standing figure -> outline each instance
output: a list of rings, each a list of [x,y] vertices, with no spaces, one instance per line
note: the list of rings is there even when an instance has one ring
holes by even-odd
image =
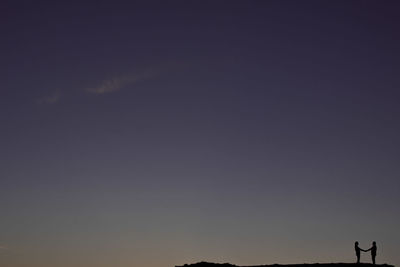
[[[356,240],[355,245],[355,250],[357,259],[357,263],[360,263],[360,249],[358,245],[359,244]]]
[[[375,241],[372,243],[372,247],[365,251],[371,251],[371,256],[373,264],[375,265],[375,261],[377,250],[376,242]]]
[[[360,251],[365,251],[363,252],[367,251],[362,249],[357,245],[359,244],[357,240],[355,243],[355,250],[357,258],[357,263],[360,263]]]

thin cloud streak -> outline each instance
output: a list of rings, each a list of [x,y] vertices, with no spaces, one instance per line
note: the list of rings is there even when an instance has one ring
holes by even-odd
[[[98,85],[98,86],[90,88],[86,88],[85,91],[89,93],[99,95],[116,92],[121,90],[122,89],[127,86],[138,82],[148,78],[152,76],[153,74],[154,73],[148,71],[141,74],[133,74],[133,73],[125,75],[119,76],[109,79],[105,80]]]
[[[43,104],[53,104],[57,103],[60,100],[61,96],[59,92],[56,92],[51,95],[46,96],[36,99],[36,103],[40,105]]]

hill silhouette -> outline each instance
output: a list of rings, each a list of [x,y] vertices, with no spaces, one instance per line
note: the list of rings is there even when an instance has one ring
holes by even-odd
[[[228,263],[217,263],[203,262],[200,262],[192,264],[187,264],[180,266],[174,266],[177,267],[358,267],[356,266],[363,267],[394,267],[394,265],[384,264],[376,264],[374,265],[370,263],[325,263],[303,264],[277,264],[265,265],[243,266],[239,266]]]

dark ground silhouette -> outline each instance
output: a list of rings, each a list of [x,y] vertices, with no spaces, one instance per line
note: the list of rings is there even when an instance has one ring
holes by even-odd
[[[223,264],[204,262],[201,262],[192,264],[187,264],[180,266],[175,266],[178,267],[358,267],[356,266],[365,267],[375,266],[388,267],[394,267],[393,265],[385,264],[380,264],[376,265],[369,263],[326,263],[304,264],[278,264],[266,265],[244,266],[237,266],[232,264],[226,263],[221,263]]]

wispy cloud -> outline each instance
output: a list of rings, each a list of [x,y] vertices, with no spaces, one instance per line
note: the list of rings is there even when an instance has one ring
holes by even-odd
[[[8,250],[8,247],[3,245],[0,245],[0,250]]]
[[[114,78],[104,80],[98,85],[96,87],[86,88],[86,92],[99,95],[104,94],[120,91],[122,89],[127,86],[143,80],[147,79],[153,75],[153,72],[148,71],[139,74],[133,73],[131,73],[124,75],[113,77]]]
[[[78,88],[79,92],[83,91],[90,94],[95,95],[101,95],[110,93],[117,92],[129,86],[148,79],[153,77],[161,71],[153,68],[151,69],[145,69],[139,72],[128,72],[123,75],[117,75],[108,79],[105,79],[97,84],[96,86],[83,88]],[[43,96],[35,98],[35,103],[39,105],[53,105],[59,102],[61,98],[65,96],[69,92],[58,90]],[[79,93],[74,96],[79,98]]]
[[[61,96],[59,92],[54,92],[53,94],[41,97],[37,99],[36,98],[36,103],[39,104],[53,104],[57,103],[60,99]]]

